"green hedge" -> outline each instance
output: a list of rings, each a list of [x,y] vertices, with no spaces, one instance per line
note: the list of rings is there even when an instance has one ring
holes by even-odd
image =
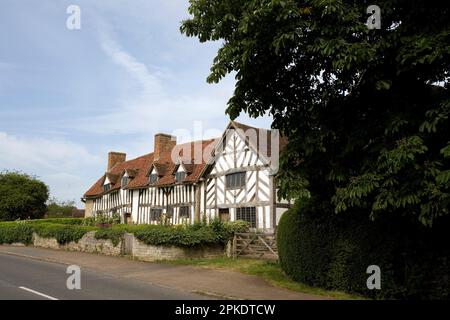
[[[363,214],[352,213],[341,215],[320,213],[306,206],[302,208],[297,206],[284,214],[278,228],[278,245],[281,265],[284,271],[295,280],[314,286],[360,294],[373,298],[396,299],[410,298],[423,299],[450,299],[450,282],[449,278],[450,262],[450,250],[449,221],[443,219],[431,230],[400,218],[390,217],[372,222]],[[381,290],[368,290],[365,282],[369,276],[366,272],[368,265],[378,265],[381,270]]]
[[[25,223],[11,222],[0,222],[0,244],[7,244],[16,243],[31,244],[32,240],[33,229],[30,225]]]
[[[55,224],[74,225],[82,225],[84,220],[83,218],[49,218],[47,219],[46,219],[26,220],[26,222],[34,224],[42,224],[51,223]]]
[[[219,244],[225,244],[234,233],[245,231],[249,225],[241,221],[226,223],[214,220],[211,224],[200,223],[192,225],[169,226],[155,225],[113,225],[107,228],[101,228],[82,224],[84,219],[61,218],[63,219],[52,219],[32,220],[13,222],[0,222],[0,243],[6,243],[21,242],[29,245],[32,241],[32,237],[33,231],[43,238],[56,238],[59,244],[64,244],[74,241],[80,240],[87,232],[95,230],[95,239],[110,239],[115,246],[120,242],[125,232],[133,233],[138,240],[150,245],[171,245],[183,247],[191,247],[200,245]]]
[[[39,223],[32,225],[32,229],[40,236],[46,238],[55,238],[59,244],[64,244],[68,243],[72,241],[78,242],[87,232],[92,231],[97,229],[87,226],[83,226],[66,224],[44,223]]]
[[[100,233],[102,238],[108,238],[112,240],[122,232],[133,233],[137,239],[148,245],[170,245],[184,247],[191,247],[201,245],[219,244],[224,245],[232,236],[236,232],[241,232],[248,229],[248,224],[241,221],[223,223],[217,220],[213,220],[210,224],[199,223],[191,225],[166,226],[160,225],[118,225],[111,228],[96,232]]]
[[[30,220],[24,221],[0,222],[0,244],[4,243],[8,244],[16,242],[27,244],[32,244],[32,236],[33,232],[37,233],[40,236],[46,238],[56,238],[59,244],[65,244],[73,241],[77,241],[83,237],[83,235],[90,231],[95,230],[93,227],[83,226],[69,223],[65,224],[55,223],[48,222],[44,220]],[[49,221],[53,221],[53,219],[48,219]]]

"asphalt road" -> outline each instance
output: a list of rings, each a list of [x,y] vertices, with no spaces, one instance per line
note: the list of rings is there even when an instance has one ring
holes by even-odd
[[[81,270],[81,289],[69,290],[66,285],[67,278],[71,275],[66,273],[67,266],[57,263],[34,260],[29,258],[10,255],[0,253],[0,300],[42,300],[57,300],[99,299],[103,300],[114,299],[152,300],[157,299],[167,300],[178,299],[204,299],[205,297],[156,285],[100,273],[90,270]]]

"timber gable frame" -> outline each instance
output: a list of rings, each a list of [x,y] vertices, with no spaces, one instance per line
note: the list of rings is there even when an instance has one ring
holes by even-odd
[[[169,135],[161,134],[157,140],[155,135],[155,152],[127,161],[117,162],[84,194],[83,199],[86,203],[86,216],[101,214],[111,215],[118,212],[124,222],[131,222],[141,224],[155,224],[160,222],[155,217],[164,216],[170,224],[192,223],[199,220],[204,216],[208,221],[214,218],[225,220],[235,220],[238,215],[242,216],[244,211],[253,220],[257,229],[271,230],[275,228],[282,213],[290,207],[289,203],[277,203],[273,169],[271,165],[271,154],[281,148],[277,140],[275,146],[270,146],[267,137],[272,132],[264,129],[254,128],[231,120],[221,138],[194,142],[178,145],[156,145],[156,143],[168,143]],[[195,149],[198,145],[206,155],[200,161],[183,156],[185,151]],[[226,176],[241,173],[239,183],[233,188],[226,188]],[[179,146],[182,152],[178,154],[178,160],[172,161],[170,151]],[[111,187],[108,191],[103,190],[103,185],[107,178],[112,180]],[[176,181],[177,171],[185,173],[182,181]],[[150,174],[157,174],[157,180],[150,184]],[[254,131],[255,137],[247,136],[243,133],[250,130]],[[122,178],[127,176],[127,186],[122,185]],[[269,144],[264,153],[260,150]],[[156,154],[156,149],[162,151]],[[114,155],[122,153],[109,153]],[[108,163],[113,162],[110,158]]]

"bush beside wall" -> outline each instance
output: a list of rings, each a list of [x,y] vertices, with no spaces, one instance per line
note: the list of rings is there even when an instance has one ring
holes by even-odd
[[[138,240],[148,245],[158,245],[184,247],[191,247],[207,245],[225,245],[235,232],[244,231],[248,228],[247,224],[241,221],[225,223],[218,221],[213,221],[210,225],[201,223],[190,225],[169,226],[157,225],[125,225],[121,224],[113,225],[105,228],[85,224],[83,219],[60,218],[62,219],[52,219],[32,220],[8,222],[0,222],[0,243],[9,243],[20,242],[29,245],[32,241],[32,236],[33,232],[44,238],[55,238],[59,244],[63,244],[79,241],[84,235],[90,231],[95,231],[95,239],[111,240],[114,245],[118,245],[122,238],[125,232],[133,233]]]
[[[15,243],[22,243],[27,245],[32,243],[32,239],[33,231],[32,227],[28,224],[24,223],[10,222],[0,222],[0,243],[8,244]]]
[[[310,208],[297,206],[284,214],[278,227],[278,245],[281,265],[284,271],[295,280],[314,286],[360,294],[373,298],[401,299],[405,298],[428,299],[450,299],[450,250],[449,221],[442,219],[431,229],[408,222],[399,216],[383,220],[370,221],[364,214],[350,213],[340,215],[319,213]],[[369,276],[366,272],[368,265],[378,265],[381,269],[381,290],[369,290],[366,285],[366,281]]]

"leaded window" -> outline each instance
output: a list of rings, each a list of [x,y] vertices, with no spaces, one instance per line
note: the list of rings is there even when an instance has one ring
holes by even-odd
[[[186,177],[186,172],[176,172],[175,175],[176,181],[179,182],[183,181]]]
[[[153,173],[151,175],[150,173],[149,179],[149,183],[152,184],[156,183],[158,179],[158,175]]]
[[[241,220],[245,221],[249,223],[251,228],[256,228],[256,208],[254,207],[244,207],[240,208],[236,208],[236,220]]]
[[[155,208],[150,210],[150,219],[153,221],[159,221],[161,218],[162,212],[163,210],[161,209],[157,209]]]
[[[190,216],[190,207],[188,206],[183,206],[179,207],[179,217],[182,218],[189,218]]]
[[[231,189],[232,188],[241,188],[245,186],[245,179],[246,175],[245,172],[236,172],[238,173],[233,173],[226,175],[226,187]]]

